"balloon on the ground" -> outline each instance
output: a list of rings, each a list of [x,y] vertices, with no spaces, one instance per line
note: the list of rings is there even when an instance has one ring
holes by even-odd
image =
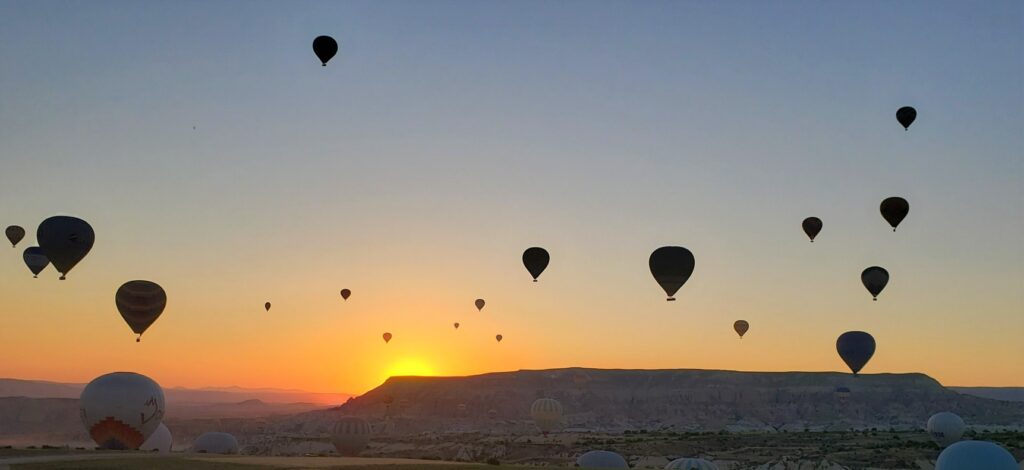
[[[895,232],[897,227],[909,213],[909,202],[900,197],[890,197],[883,200],[880,205],[880,212],[884,219],[888,222]]]
[[[716,466],[707,460],[698,458],[680,458],[668,463],[665,468],[667,470],[717,470]]]
[[[848,331],[839,336],[836,343],[837,352],[841,358],[855,375],[864,367],[874,354],[876,347],[875,339],[868,333],[860,331]]]
[[[42,221],[37,230],[37,241],[50,262],[61,275],[60,279],[64,279],[70,270],[78,264],[89,252],[93,246],[95,239],[95,235],[91,226],[83,220],[68,216],[55,216]]]
[[[537,282],[537,278],[541,275],[548,265],[550,260],[550,255],[544,248],[538,247],[531,247],[524,251],[522,258],[524,265],[532,277],[534,282]]]
[[[340,294],[343,299],[343,300],[347,300],[351,295],[351,291],[348,289],[341,289]]]
[[[369,424],[361,418],[348,416],[339,418],[332,427],[331,434],[331,441],[340,455],[347,456],[355,456],[365,449],[369,442],[371,437],[371,429]]]
[[[898,109],[896,113],[896,117],[899,123],[907,130],[908,130],[910,126],[915,120],[917,116],[917,112],[915,108],[909,106],[905,106]]]
[[[958,441],[962,438],[965,428],[965,424],[961,417],[951,412],[940,412],[931,416],[927,422],[927,431],[935,443],[941,447],[947,447]]]
[[[169,429],[165,424],[161,423],[151,436],[140,446],[139,450],[146,451],[154,451],[160,453],[167,453],[171,452],[173,444],[173,438]]]
[[[552,431],[559,429],[561,427],[563,410],[561,403],[554,399],[548,398],[541,398],[534,401],[530,408],[531,416],[537,426],[541,431],[545,435]]]
[[[319,36],[314,39],[312,46],[315,54],[322,63],[323,66],[326,66],[328,61],[330,61],[336,54],[338,50],[338,45],[335,39],[329,36]]]
[[[5,228],[5,234],[8,239],[14,248],[24,237],[26,232],[22,227],[16,225],[12,225]]]
[[[863,285],[869,292],[873,296],[873,300],[877,301],[878,296],[886,286],[889,280],[889,275],[888,271],[881,267],[873,266],[862,271],[861,278]]]
[[[962,441],[952,444],[940,453],[935,465],[935,470],[1018,470],[1018,465],[1011,453],[999,445],[991,442],[970,440]]]
[[[136,341],[140,341],[142,335],[159,317],[166,307],[167,299],[165,291],[157,284],[150,281],[140,280],[125,282],[115,293],[115,303],[120,314],[135,334],[139,335]]]
[[[809,238],[812,243],[815,238],[820,232],[823,226],[821,219],[814,217],[808,217],[803,220],[802,225],[803,230]]]
[[[270,311],[272,305],[271,304],[270,302],[267,302],[264,304],[265,310],[269,312],[269,309]]]
[[[392,339],[392,334],[388,332],[384,332],[382,336],[382,337],[386,344],[387,343]]]
[[[86,430],[99,447],[103,449],[126,450],[138,449],[156,430],[161,424],[165,410],[165,402],[163,390],[154,380],[140,374],[128,372],[117,372],[103,375],[91,381],[82,391],[79,402],[81,419]]]
[[[744,320],[737,320],[734,324],[734,329],[741,339],[742,339],[745,334],[749,329],[749,323]]]
[[[577,465],[582,468],[595,469],[626,469],[630,468],[626,460],[619,454],[614,452],[601,450],[595,450],[584,453],[577,458]]]
[[[23,253],[23,261],[33,274],[35,277],[49,265],[49,261],[42,249],[38,247],[27,247]]]
[[[486,303],[483,299],[476,299],[474,303],[478,311],[482,311]]]
[[[239,453],[239,445],[237,440],[233,435],[223,432],[206,432],[198,437],[194,442],[191,448],[191,452],[195,453],[218,454],[227,455]]]
[[[688,249],[677,246],[666,246],[657,249],[649,256],[649,267],[652,275],[668,296],[667,301],[675,301],[674,295],[687,281],[691,276],[695,266],[695,260],[693,255]]]

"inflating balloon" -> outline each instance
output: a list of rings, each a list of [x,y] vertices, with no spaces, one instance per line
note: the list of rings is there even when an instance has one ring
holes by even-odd
[[[823,226],[822,222],[819,218],[815,217],[809,217],[804,219],[802,223],[802,227],[805,233],[809,238],[812,243],[817,235],[819,234]]]
[[[626,469],[630,468],[624,457],[617,453],[609,451],[597,450],[584,453],[577,460],[577,465],[582,468],[591,469]]]
[[[549,398],[541,398],[534,401],[531,407],[531,416],[539,429],[545,435],[552,431],[560,428],[561,424],[563,409],[561,404],[556,400]]]
[[[482,311],[485,305],[485,301],[482,299],[476,299],[474,304],[478,310],[478,311]]]
[[[882,201],[880,205],[880,210],[882,217],[892,226],[894,233],[897,227],[909,213],[909,203],[904,199],[900,197],[889,197]]]
[[[371,429],[369,424],[363,419],[356,417],[342,417],[337,420],[332,427],[331,436],[331,441],[340,455],[345,456],[356,456],[365,449],[369,442],[371,437]]]
[[[89,435],[101,449],[128,450],[137,449],[154,433],[161,423],[165,409],[165,401],[162,389],[158,384],[146,376],[129,372],[115,372],[98,377],[89,383],[82,391],[79,402],[81,419]]]
[[[742,339],[744,335],[749,329],[749,323],[744,320],[737,320],[734,324],[734,329],[741,339]]]
[[[550,260],[550,255],[544,248],[536,247],[531,247],[524,251],[522,258],[524,265],[533,278],[533,282],[537,282],[537,278],[541,275],[548,265]]]
[[[898,121],[905,129],[905,131],[909,129],[909,126],[916,120],[917,112],[915,108],[909,106],[905,106],[898,109],[896,113],[896,117]]]
[[[166,306],[167,298],[165,291],[158,284],[143,280],[135,280],[124,283],[115,293],[115,302],[118,310],[125,321],[138,336],[137,342],[141,340],[141,336],[149,326],[153,324],[162,313]]]
[[[55,216],[42,221],[37,230],[37,239],[40,246],[49,260],[61,274],[60,280],[65,279],[68,272],[84,258],[90,252],[95,240],[95,235],[91,226],[83,220],[74,217],[64,216]]]
[[[196,453],[215,454],[230,455],[239,453],[239,445],[237,440],[233,435],[222,432],[207,432],[197,437],[192,446],[191,452]]]
[[[27,247],[23,253],[23,261],[33,274],[35,278],[39,276],[37,275],[49,265],[49,261],[42,249],[38,247]]]
[[[665,470],[717,470],[716,466],[707,460],[698,458],[680,458],[673,461],[666,465]]]
[[[964,432],[966,425],[961,417],[951,412],[941,412],[935,414],[928,419],[926,429],[929,434],[935,443],[941,447],[947,447],[960,440]]]
[[[161,423],[154,433],[140,446],[139,450],[145,451],[156,452],[163,454],[170,453],[173,445],[173,437],[166,425]]]
[[[664,290],[668,296],[667,301],[675,301],[674,295],[687,281],[692,274],[695,266],[695,260],[693,255],[688,249],[677,246],[667,246],[656,249],[649,258],[650,271],[658,283]]]
[[[352,292],[348,289],[341,289],[340,294],[343,299],[343,300],[347,300],[350,296]]]
[[[326,66],[328,61],[335,56],[338,50],[338,44],[331,36],[317,36],[313,42],[313,49],[315,54],[322,63],[323,66]]]
[[[872,266],[864,270],[861,275],[862,282],[865,287],[873,297],[873,300],[877,301],[877,297],[886,286],[889,280],[889,273],[883,268],[876,266]]]
[[[935,470],[1017,470],[1018,466],[1012,454],[998,444],[985,441],[962,441],[951,445],[940,453],[935,465]]]
[[[869,333],[859,331],[846,332],[839,336],[836,343],[837,352],[853,373],[856,376],[872,357],[876,348],[876,344],[874,339]]]
[[[388,332],[384,332],[386,333],[383,333],[382,338],[384,339],[385,343],[388,343],[392,338],[392,334]]]
[[[22,227],[14,225],[6,227],[5,232],[6,236],[11,243],[13,248],[18,244],[24,237],[26,232]]]

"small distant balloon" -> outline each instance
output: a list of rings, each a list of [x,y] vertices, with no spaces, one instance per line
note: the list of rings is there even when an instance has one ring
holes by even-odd
[[[692,274],[695,266],[695,260],[693,255],[688,249],[677,246],[667,246],[656,249],[649,258],[649,265],[651,273],[668,296],[667,301],[675,301],[674,295],[687,281]]]
[[[5,232],[6,236],[11,243],[13,247],[17,247],[16,246],[24,237],[26,232],[22,227],[15,225],[6,227]]]
[[[734,329],[741,339],[742,339],[745,334],[749,329],[749,323],[744,320],[737,320],[734,324]]]
[[[330,61],[336,54],[338,50],[338,44],[331,36],[317,36],[313,42],[313,49],[315,54],[322,63],[323,66],[326,66],[328,61]]]
[[[91,226],[85,221],[74,217],[64,216],[55,216],[42,221],[37,230],[37,239],[40,246],[49,260],[61,275],[60,280],[65,279],[68,272],[80,262],[90,252],[95,240],[95,235]]]
[[[886,286],[889,280],[889,273],[883,268],[876,266],[872,266],[864,270],[861,275],[862,282],[865,287],[873,297],[873,300],[877,301],[878,296]]]
[[[456,322],[453,325],[456,330],[460,327],[460,323]]]
[[[817,235],[819,234],[823,226],[821,219],[814,217],[809,217],[804,219],[802,223],[802,227],[805,233],[809,238],[812,243]]]
[[[150,281],[140,280],[125,282],[115,293],[115,303],[119,312],[132,331],[138,335],[137,342],[141,340],[141,335],[155,322],[165,309],[167,301],[166,293],[159,285]]]
[[[889,197],[882,201],[880,205],[880,212],[884,219],[888,222],[895,232],[897,227],[909,213],[909,204],[904,198],[898,197]]]
[[[499,334],[495,336],[496,341],[500,343],[502,341],[503,337],[501,334]]]
[[[856,376],[862,368],[866,365],[873,355],[876,348],[876,344],[874,338],[868,333],[861,331],[850,331],[844,333],[837,339],[836,346],[838,354]]]
[[[269,312],[269,311],[271,308],[271,303],[269,302],[267,302],[264,304],[265,310]]]
[[[385,343],[389,343],[389,342],[392,338],[392,334],[388,332],[384,332],[386,333],[383,333],[382,337],[385,342]]]
[[[537,282],[537,278],[541,275],[548,265],[550,260],[550,255],[544,248],[538,247],[531,247],[524,251],[522,258],[524,265],[533,278],[533,282]]]
[[[896,117],[898,121],[905,129],[905,131],[909,129],[910,125],[914,122],[917,116],[917,112],[915,108],[909,106],[905,106],[898,109],[896,113]]]
[[[351,291],[348,289],[341,289],[340,294],[343,299],[343,300],[347,300],[351,295]]]
[[[49,265],[49,261],[42,249],[38,247],[27,247],[23,253],[23,261],[33,274],[35,277]]]
[[[476,299],[475,301],[475,305],[478,310],[478,311],[482,311],[485,305],[485,301],[482,299]]]

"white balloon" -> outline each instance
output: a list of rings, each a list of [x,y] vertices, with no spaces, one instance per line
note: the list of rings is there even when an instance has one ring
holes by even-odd
[[[155,451],[161,453],[168,453],[172,451],[173,439],[171,433],[165,424],[161,423],[155,432],[141,445],[139,449],[145,451]]]
[[[665,470],[717,470],[716,466],[707,460],[698,458],[680,458],[673,461],[666,465]]]
[[[369,442],[371,437],[371,429],[369,424],[364,420],[359,417],[341,417],[333,426],[331,436],[331,440],[337,451],[340,455],[349,456],[355,456],[365,449]]]
[[[80,397],[80,415],[86,430],[99,447],[106,449],[138,449],[156,430],[160,426],[165,410],[165,401],[162,389],[155,381],[143,375],[129,372],[115,372],[98,377],[89,383],[83,390]]]
[[[957,415],[950,412],[940,412],[930,417],[927,423],[927,431],[935,442],[941,447],[946,447],[960,440],[965,430],[965,422]]]
[[[194,453],[223,454],[237,454],[239,451],[239,445],[236,438],[230,434],[222,432],[208,432],[199,436],[193,444],[191,450]]]
[[[585,452],[577,459],[577,463],[581,468],[602,469],[615,469],[630,468],[625,459],[619,454],[614,452],[599,450]]]
[[[540,430],[545,434],[558,429],[561,427],[563,410],[562,405],[556,400],[548,398],[540,398],[533,402],[531,409],[531,416]]]
[[[943,450],[936,461],[935,470],[1020,470],[1012,454],[995,443],[984,441],[972,441],[968,440],[955,443]]]

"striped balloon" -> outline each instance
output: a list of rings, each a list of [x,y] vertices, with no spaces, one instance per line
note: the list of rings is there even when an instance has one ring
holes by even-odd
[[[165,292],[158,284],[143,280],[134,280],[123,284],[117,291],[115,295],[115,303],[120,313],[133,332],[141,336],[157,319],[162,314],[167,302],[167,297]]]
[[[339,454],[346,456],[353,456],[357,455],[366,447],[370,440],[371,434],[371,429],[369,424],[363,419],[356,417],[341,417],[333,426],[331,436],[331,440]]]
[[[563,409],[561,404],[556,400],[549,398],[540,398],[533,402],[531,409],[531,416],[540,430],[545,435],[552,431],[560,428],[562,419]]]
[[[717,470],[716,466],[707,460],[698,458],[681,458],[673,461],[666,465],[665,470]]]

